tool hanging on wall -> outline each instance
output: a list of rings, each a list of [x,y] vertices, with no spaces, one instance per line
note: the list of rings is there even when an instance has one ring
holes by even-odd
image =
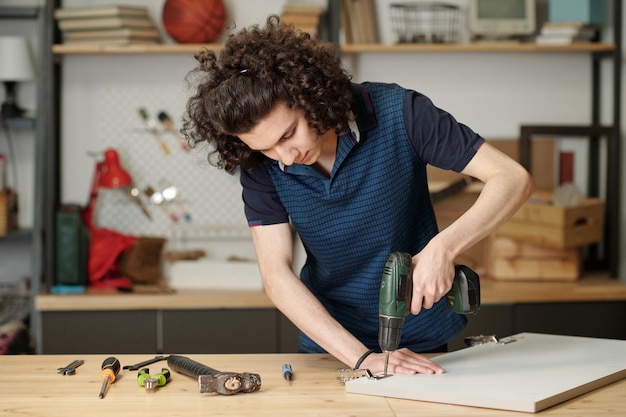
[[[159,183],[159,187],[157,191],[152,186],[146,186],[143,191],[145,195],[149,198],[150,202],[162,208],[171,220],[176,223],[179,222],[181,215],[187,223],[191,222],[191,213],[187,209],[182,202],[178,188],[164,180],[160,180]],[[180,212],[180,216],[173,212],[171,208],[177,209],[176,211]]]
[[[183,151],[187,152],[191,151],[189,146],[181,135],[179,131],[177,130],[173,121],[165,111],[160,111],[157,116],[162,125],[166,131],[170,133],[176,140],[179,144]]]
[[[175,224],[179,222],[178,216],[169,209],[161,193],[157,192],[150,186],[146,186],[144,189],[144,193],[149,199],[151,203],[156,205],[162,209]]]
[[[170,183],[165,179],[161,179],[158,185],[160,190],[160,193],[165,201],[168,202],[178,208],[178,210],[187,223],[191,222],[191,214],[188,209],[184,205],[181,197],[180,190],[174,185]]]
[[[148,132],[152,134],[152,135],[159,143],[164,154],[169,155],[171,151],[161,136],[157,127],[156,123],[149,115],[145,108],[142,107],[137,110],[142,119],[145,127]]]
[[[176,355],[170,355],[168,358],[168,365],[175,371],[198,379],[198,388],[200,393],[214,393],[226,395],[231,395],[239,392],[248,393],[254,392],[260,390],[261,386],[261,379],[259,375],[254,373],[247,373],[221,372],[193,360],[187,357]]]

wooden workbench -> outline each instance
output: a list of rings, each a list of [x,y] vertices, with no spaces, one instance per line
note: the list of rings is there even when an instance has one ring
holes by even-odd
[[[263,291],[249,290],[199,290],[159,291],[153,288],[137,286],[137,292],[121,293],[113,291],[100,291],[88,290],[87,294],[67,295],[39,294],[35,300],[35,309],[40,311],[132,310],[175,309],[269,308],[274,306]],[[590,275],[578,281],[564,282],[507,281],[481,280],[482,303],[486,305],[493,304],[518,303],[573,302],[610,301],[626,301],[626,283],[603,275]]]
[[[345,393],[344,385],[336,381],[335,371],[342,364],[328,355],[280,354],[257,355],[186,355],[192,359],[222,371],[253,372],[261,376],[262,386],[259,392],[226,396],[198,392],[197,381],[191,378],[174,372],[169,384],[151,393],[136,383],[137,371],[121,370],[116,382],[109,387],[104,399],[97,398],[102,383],[99,376],[101,362],[109,355],[62,355],[0,356],[0,416],[35,416],[39,417],[106,416],[255,416],[357,416],[361,417],[458,416],[521,416],[526,414],[520,413]],[[540,412],[541,416],[626,416],[626,379]],[[78,368],[75,375],[60,375],[56,370],[75,359],[82,359],[86,362]],[[122,365],[129,365],[151,358],[151,354],[141,355],[116,355]],[[291,363],[295,379],[290,383],[281,377],[282,363]],[[163,361],[148,366],[153,372],[167,366],[167,361]]]

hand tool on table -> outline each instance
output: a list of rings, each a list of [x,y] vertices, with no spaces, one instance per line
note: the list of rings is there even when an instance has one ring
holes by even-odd
[[[148,365],[164,360],[165,360],[169,357],[162,355],[158,355],[151,359],[137,363],[137,364],[130,365],[126,365],[121,369],[128,370],[138,370]]]
[[[235,394],[239,392],[248,393],[260,390],[261,386],[261,379],[259,375],[254,373],[247,373],[221,372],[184,356],[174,355],[170,355],[167,362],[169,367],[175,371],[191,377],[197,378],[199,391],[201,393],[215,393],[227,395]]]
[[[285,363],[284,365],[283,363],[282,372],[283,378],[289,381],[291,381],[293,378],[293,371],[291,365],[287,363]]]
[[[150,118],[149,114],[145,108],[142,107],[137,110],[144,123],[146,129],[159,143],[164,154],[169,155],[171,151],[161,136],[154,120]]]
[[[119,373],[120,367],[120,363],[118,359],[114,357],[107,357],[103,362],[101,367],[101,371],[100,375],[103,381],[101,389],[99,394],[99,398],[104,398],[108,385],[113,383],[116,379],[117,374]]]
[[[75,360],[66,366],[61,368],[57,368],[58,373],[65,375],[74,375],[76,372],[76,368],[84,364],[84,360]]]
[[[379,301],[379,334],[378,338],[380,349],[386,354],[383,377],[387,375],[389,355],[398,348],[405,317],[410,311],[412,296],[412,255],[402,252],[395,252],[390,254],[386,263],[381,281]],[[452,287],[446,295],[446,305],[450,310],[459,314],[475,314],[480,309],[480,284],[478,275],[466,265],[455,265],[455,274]]]
[[[165,368],[162,368],[161,372],[151,376],[148,368],[144,368],[139,370],[137,380],[139,386],[142,386],[149,390],[154,390],[158,387],[166,385],[169,381],[171,375],[169,369]]]
[[[164,111],[160,111],[157,116],[162,125],[165,129],[167,131],[178,141],[181,147],[185,152],[189,152],[190,148],[178,130],[175,127],[174,123],[167,113]]]
[[[336,370],[336,377],[337,381],[342,382],[346,382],[354,379],[361,378],[366,378],[374,380],[381,379],[385,377],[381,374],[373,375],[369,369],[340,368]]]

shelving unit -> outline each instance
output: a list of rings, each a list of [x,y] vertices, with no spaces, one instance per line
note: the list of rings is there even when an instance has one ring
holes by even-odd
[[[35,201],[33,224],[32,228],[22,229],[11,231],[5,236],[0,238],[0,245],[5,245],[20,257],[24,251],[29,252],[23,256],[28,259],[31,266],[29,273],[31,280],[30,298],[34,300],[35,295],[39,293],[41,277],[41,268],[42,256],[41,245],[42,241],[41,230],[41,221],[42,211]],[[0,120],[0,141],[10,139],[2,136],[10,130],[34,130],[35,134],[33,159],[38,161],[41,151],[40,147],[44,140],[40,128],[41,114],[31,114],[27,113],[23,117]],[[0,6],[0,21],[11,20],[36,20],[37,29],[41,31],[41,25],[45,22],[39,6]],[[35,190],[39,190],[39,182],[43,171],[41,166],[35,162]],[[33,325],[33,321],[37,320],[33,302],[31,303],[30,316],[31,330]],[[38,104],[42,79],[41,72],[37,70]],[[17,193],[22,192],[18,188]]]

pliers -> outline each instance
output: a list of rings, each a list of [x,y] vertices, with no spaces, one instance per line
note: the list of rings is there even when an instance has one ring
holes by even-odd
[[[166,385],[169,381],[171,375],[169,369],[163,367],[160,373],[154,375],[150,375],[148,367],[143,369],[139,370],[137,380],[139,386],[143,386],[149,390],[153,390],[159,387]]]

